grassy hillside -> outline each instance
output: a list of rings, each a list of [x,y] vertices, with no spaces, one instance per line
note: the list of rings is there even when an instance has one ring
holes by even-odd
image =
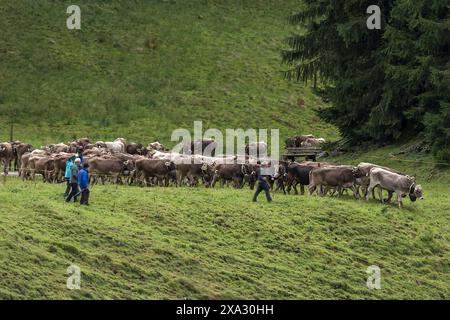
[[[424,185],[426,200],[411,204],[407,199],[403,210],[373,202],[358,201],[347,197],[337,199],[275,194],[275,203],[250,203],[251,191],[228,189],[152,188],[95,186],[92,193],[92,206],[81,209],[78,204],[65,204],[62,198],[63,186],[29,182],[23,183],[9,177],[0,184],[0,298],[159,298],[238,298],[273,299],[320,298],[340,299],[349,298],[450,299],[449,231],[448,214],[450,208],[448,184],[428,183]],[[66,269],[71,263],[81,267],[81,290],[66,290]],[[381,268],[382,289],[372,291],[366,288],[367,267],[374,264]]]
[[[434,168],[430,155],[419,154],[394,158],[388,155],[397,152],[402,146],[390,146],[328,159],[340,163],[374,162],[387,165],[416,176],[423,186],[426,200],[412,203],[405,199],[405,209],[343,197],[339,199],[275,194],[275,203],[251,203],[251,190],[188,188],[145,188],[105,185],[92,188],[92,205],[88,208],[63,203],[63,186],[19,181],[15,178],[0,177],[0,299],[17,298],[119,298],[167,298],[246,298],[250,299],[345,298],[399,298],[450,299],[449,170]],[[339,138],[336,129],[320,121],[313,111],[324,104],[306,87],[283,80],[279,54],[284,38],[291,32],[285,18],[298,8],[299,1],[227,1],[223,0],[159,1],[78,1],[82,11],[82,30],[66,30],[66,9],[71,1],[0,1],[0,141],[9,140],[8,113],[15,109],[18,113],[15,138],[32,143],[36,146],[88,136],[95,140],[107,140],[121,136],[135,141],[150,142],[156,140],[169,144],[172,130],[179,127],[192,128],[194,120],[203,120],[205,128],[280,128],[282,139],[295,134],[312,133],[333,140]],[[72,263],[82,268],[81,290],[66,290],[66,269]],[[366,288],[366,268],[378,264],[382,273],[382,290],[371,291]]]
[[[353,152],[349,152],[341,156],[325,158],[325,160],[330,162],[356,165],[361,162],[365,162],[374,163],[396,169],[406,174],[416,177],[419,183],[431,181],[445,183],[450,186],[450,164],[436,164],[435,160],[430,153],[418,152],[420,153],[400,154],[400,151],[407,149],[415,142],[404,143],[406,144],[391,145],[383,147],[369,148],[365,150],[358,150]]]
[[[287,82],[283,79],[280,52],[284,40],[291,31],[286,19],[291,12],[298,9],[298,1],[244,1],[213,1],[209,0],[177,1],[78,1],[82,15],[81,30],[67,30],[66,25],[68,1],[21,1],[4,1],[0,2],[0,30],[0,140],[9,140],[8,112],[17,108],[20,124],[16,126],[16,139],[26,140],[37,145],[65,141],[82,136],[103,140],[124,136],[136,141],[150,142],[156,139],[168,143],[173,129],[181,127],[192,129],[194,120],[203,120],[205,128],[280,128],[282,137],[302,133],[312,133],[329,138],[335,138],[337,134],[334,128],[319,121],[312,111],[324,103],[301,85]]]

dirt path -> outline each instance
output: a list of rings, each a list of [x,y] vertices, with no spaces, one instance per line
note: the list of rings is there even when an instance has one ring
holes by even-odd
[[[12,172],[9,172],[7,176],[18,177],[18,172],[16,171]],[[4,173],[2,172],[1,171],[0,176],[4,176]]]

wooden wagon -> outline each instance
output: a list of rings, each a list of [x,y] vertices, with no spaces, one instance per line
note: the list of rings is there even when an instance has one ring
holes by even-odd
[[[305,160],[310,161],[316,161],[316,159],[317,155],[323,152],[323,150],[317,147],[289,147],[285,149],[283,156],[284,161],[285,160],[291,160],[296,162],[297,158],[304,157]]]

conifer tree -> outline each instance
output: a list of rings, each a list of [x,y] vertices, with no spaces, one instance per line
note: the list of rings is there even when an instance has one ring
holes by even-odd
[[[449,7],[448,0],[392,0],[370,1],[348,0],[335,1],[329,0],[305,0],[305,7],[298,13],[290,17],[290,23],[301,25],[305,29],[304,33],[290,36],[287,41],[290,49],[282,52],[283,61],[292,67],[286,73],[288,78],[302,81],[319,80],[323,88],[323,92],[329,99],[331,103],[330,107],[320,111],[319,115],[339,128],[343,137],[352,143],[365,141],[388,142],[414,137],[424,130],[437,156],[442,159],[450,158],[449,105],[450,81],[449,56],[450,38]],[[367,7],[374,4],[379,6],[381,10],[382,26],[380,30],[371,30],[367,28]]]

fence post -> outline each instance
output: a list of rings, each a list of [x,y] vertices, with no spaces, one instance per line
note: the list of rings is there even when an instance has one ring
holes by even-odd
[[[10,131],[10,142],[11,142],[15,141],[13,140],[14,136],[14,127],[16,114],[16,110],[12,110],[11,116]]]

